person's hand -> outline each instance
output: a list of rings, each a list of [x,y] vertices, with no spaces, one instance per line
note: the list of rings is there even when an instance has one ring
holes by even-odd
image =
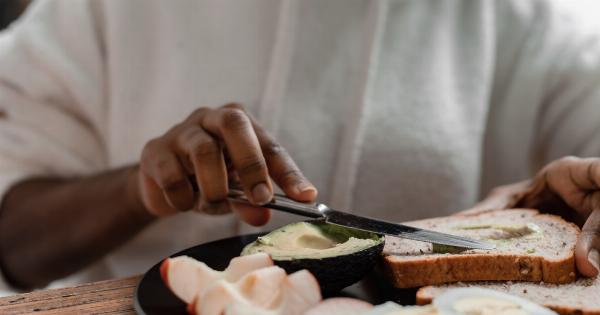
[[[246,222],[253,225],[263,225],[269,220],[270,212],[264,208],[245,206],[238,204],[231,205],[227,200],[228,188],[231,182],[238,181],[251,202],[257,206],[269,202],[273,196],[273,189],[270,177],[290,197],[299,201],[313,201],[316,197],[317,192],[314,186],[307,180],[289,155],[240,105],[230,104],[215,109],[201,108],[195,111],[182,122],[174,126],[163,135],[148,142],[143,149],[139,171],[139,189],[142,202],[148,211],[157,216],[165,216],[192,209],[209,214],[218,214],[230,212],[231,207]],[[200,192],[194,192],[190,177],[195,179]]]
[[[596,276],[598,273],[600,258],[600,158],[586,158],[566,157],[548,164],[530,181],[499,187],[493,190],[488,197],[471,209],[460,213],[474,213],[494,209],[517,208],[535,208],[547,213],[557,214],[583,228],[577,243],[575,252],[577,267],[580,273],[586,276]]]

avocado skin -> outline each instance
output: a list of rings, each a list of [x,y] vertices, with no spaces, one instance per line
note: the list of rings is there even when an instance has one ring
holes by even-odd
[[[273,258],[274,264],[284,269],[289,274],[304,269],[310,271],[316,278],[320,286],[322,294],[327,297],[335,294],[344,288],[353,284],[359,281],[370,271],[375,267],[380,260],[385,243],[385,237],[382,235],[327,223],[322,219],[303,221],[316,226],[335,239],[344,241],[351,237],[376,240],[377,244],[361,250],[330,257],[318,258],[305,258],[283,259]],[[298,223],[293,223],[277,229],[268,234],[295,226]],[[247,249],[257,245],[257,240],[246,246],[242,252],[242,256]]]
[[[316,278],[320,285],[322,293],[325,297],[330,296],[351,285],[361,280],[367,273],[373,269],[379,260],[384,247],[384,241],[379,244],[350,254],[318,259],[273,260],[275,264],[286,270],[287,274],[304,269],[309,270]]]

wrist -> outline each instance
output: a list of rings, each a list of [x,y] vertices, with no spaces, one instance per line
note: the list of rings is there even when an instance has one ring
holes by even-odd
[[[148,210],[145,205],[142,199],[139,181],[139,166],[137,165],[125,168],[126,178],[126,198],[127,208],[138,218],[143,221],[151,221],[158,218]]]

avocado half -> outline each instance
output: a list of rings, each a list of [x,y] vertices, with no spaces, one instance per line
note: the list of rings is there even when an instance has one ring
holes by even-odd
[[[288,274],[303,269],[309,270],[317,279],[324,295],[330,295],[360,280],[376,265],[384,246],[384,237],[377,234],[340,226],[326,223],[320,220],[314,221],[298,222],[284,226],[258,238],[244,248],[241,254],[246,255],[261,252],[269,254],[277,265],[285,269]]]

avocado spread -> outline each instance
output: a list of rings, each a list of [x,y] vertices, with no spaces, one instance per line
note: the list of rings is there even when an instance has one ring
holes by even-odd
[[[498,245],[506,244],[514,239],[521,238],[541,238],[543,234],[541,228],[537,225],[533,223],[528,223],[526,224],[481,224],[455,227],[454,230],[465,231],[464,236],[487,240],[494,242]],[[432,251],[435,253],[459,253],[468,250],[464,248],[451,246],[433,244]],[[534,253],[536,249],[528,249],[526,253]]]
[[[258,238],[254,246],[248,247],[244,250],[243,254],[250,254],[260,252],[265,252],[271,255],[272,258],[278,260],[285,260],[309,258],[316,259],[321,258],[332,257],[355,252],[374,246],[382,242],[380,240],[371,238],[359,238],[340,234],[332,233],[314,224],[304,222],[300,222]]]
[[[462,230],[487,230],[487,233],[484,234],[482,238],[493,240],[505,240],[510,239],[519,238],[531,235],[541,235],[541,228],[535,224],[531,223],[525,224],[513,224],[509,225],[497,224],[484,224],[480,225],[462,226],[455,229]]]

